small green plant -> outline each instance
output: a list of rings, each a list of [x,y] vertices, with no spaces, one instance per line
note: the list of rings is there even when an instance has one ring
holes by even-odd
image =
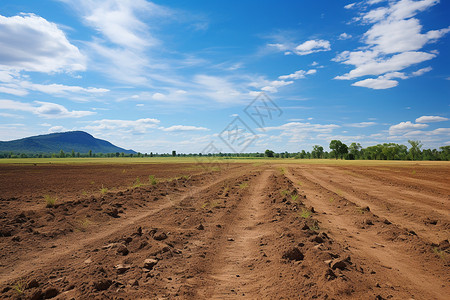
[[[318,226],[318,222],[317,220],[313,220],[312,224],[308,226],[310,230],[315,231],[319,231],[320,229],[319,224]]]
[[[192,177],[189,175],[184,175],[180,177],[185,180],[188,180]]]
[[[240,184],[239,187],[240,189],[244,189],[248,187],[248,183],[246,182],[244,182]]]
[[[296,183],[300,186],[302,186],[304,184],[300,181],[299,181]]]
[[[279,170],[282,175],[283,175],[287,172],[286,171],[284,167],[280,167]]]
[[[14,290],[19,294],[23,294],[26,288],[26,283],[23,281],[18,281],[13,287]]]
[[[80,220],[79,220],[77,229],[82,232],[85,232],[88,228],[91,223],[91,221],[89,219],[85,218]]]
[[[50,208],[55,206],[57,201],[57,197],[53,197],[49,195],[45,195],[44,198],[46,202],[46,207]]]
[[[447,254],[446,252],[442,250],[437,247],[434,247],[433,249],[433,253],[437,255],[441,259],[445,261],[447,261]]]
[[[300,215],[302,218],[306,219],[310,218],[311,214],[311,211],[310,211],[306,209],[302,208],[302,211]]]
[[[416,170],[413,170],[412,173],[414,176],[416,174]]]
[[[85,191],[82,191],[81,195],[83,196],[87,196],[89,194]]]
[[[280,193],[282,197],[283,195],[283,197],[288,195],[290,192],[289,191],[284,189],[285,190],[281,190]]]
[[[139,177],[137,177],[133,185],[133,188],[141,187],[142,185],[142,184]]]
[[[335,199],[332,197],[330,197],[329,202],[332,203],[333,203]]]
[[[154,175],[150,175],[149,177],[149,181],[151,185],[156,185],[158,182],[155,176]]]
[[[100,191],[101,194],[104,195],[107,193],[108,193],[108,188],[105,188],[102,184],[102,187]]]
[[[295,203],[297,203],[297,200],[299,196],[298,194],[291,194],[291,201]]]

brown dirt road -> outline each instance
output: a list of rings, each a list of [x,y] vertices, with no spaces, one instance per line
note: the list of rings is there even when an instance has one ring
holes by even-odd
[[[131,188],[128,182],[103,195],[79,196],[64,190],[68,200],[54,208],[48,208],[37,198],[12,192],[0,201],[0,298],[33,299],[211,299],[292,299],[445,299],[450,292],[449,200],[450,188],[447,183],[450,173],[450,166],[366,166],[308,165],[296,164],[279,166],[269,165],[232,164],[217,172],[201,172],[197,169],[189,176],[175,177],[189,169],[171,171],[155,185],[148,184]],[[145,174],[158,172],[146,166]],[[28,200],[33,204],[32,208],[24,209]],[[44,185],[39,190],[50,189]]]

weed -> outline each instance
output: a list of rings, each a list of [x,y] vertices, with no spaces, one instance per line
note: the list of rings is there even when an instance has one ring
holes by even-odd
[[[337,195],[341,197],[343,197],[343,192],[342,191],[338,189],[336,192]]]
[[[100,191],[101,194],[104,195],[107,193],[108,193],[108,188],[105,188],[102,184],[102,187]]]
[[[137,177],[133,185],[133,188],[141,187],[142,185],[142,184],[139,177]]]
[[[443,261],[447,261],[447,254],[446,252],[442,250],[437,247],[434,247],[433,249],[433,253],[440,257],[440,259],[445,260]]]
[[[306,209],[302,208],[302,211],[300,215],[302,218],[306,219],[310,218],[311,214],[312,214],[311,211],[310,211]]]
[[[218,201],[209,201],[205,202],[202,206],[202,209],[205,209],[209,207],[210,208],[214,208],[220,205],[220,202]]]
[[[93,185],[95,184],[95,181],[91,181],[90,184]]]
[[[283,175],[287,172],[286,171],[284,167],[280,167],[279,170],[282,175]]]
[[[184,175],[180,177],[185,180],[188,180],[192,177],[189,175]]]
[[[19,294],[23,294],[26,288],[26,283],[23,281],[18,281],[13,287],[14,290]]]
[[[239,187],[240,189],[244,189],[248,187],[248,183],[246,182],[244,182],[240,184]]]
[[[335,199],[332,197],[330,197],[329,202],[332,203],[333,203]]]
[[[53,197],[49,195],[45,195],[44,198],[46,202],[46,207],[50,208],[55,206],[57,201],[57,197]]]
[[[300,181],[299,181],[296,183],[300,186],[302,186],[304,184]]]
[[[281,190],[280,193],[282,197],[283,195],[283,197],[288,195],[290,192],[289,191],[284,189],[285,190]]]
[[[416,173],[415,169],[414,171],[413,169],[412,174],[415,175]]]
[[[83,196],[87,196],[89,194],[85,191],[82,191],[81,195]]]
[[[155,176],[154,175],[150,175],[149,177],[149,181],[151,185],[156,185],[158,182]]]
[[[314,220],[312,224],[308,226],[310,230],[315,231],[319,231],[320,229],[319,224],[318,226],[318,221],[316,220]]]
[[[80,220],[79,221],[79,226],[76,228],[82,232],[85,232],[91,223],[91,221],[89,219],[85,218]]]
[[[299,196],[298,194],[292,194],[291,197],[292,202],[297,203],[297,200]]]

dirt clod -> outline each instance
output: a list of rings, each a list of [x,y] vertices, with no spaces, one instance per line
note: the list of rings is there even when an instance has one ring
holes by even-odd
[[[129,252],[128,248],[124,245],[119,245],[121,246],[118,246],[116,253],[117,251],[117,253],[122,255],[125,256],[129,254]]]
[[[294,247],[284,252],[283,256],[281,257],[284,259],[290,260],[299,261],[304,259],[304,256],[302,252],[296,247]]]
[[[93,283],[94,289],[98,291],[102,291],[106,290],[112,285],[112,281],[107,279],[103,279],[96,281]]]

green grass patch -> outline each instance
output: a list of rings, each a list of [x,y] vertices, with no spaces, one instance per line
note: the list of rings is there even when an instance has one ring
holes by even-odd
[[[46,207],[51,208],[56,206],[57,201],[57,197],[52,196],[48,195],[44,195],[44,199],[46,203]]]
[[[297,194],[291,194],[291,201],[294,203],[298,203],[298,201],[297,201],[299,197],[299,195]]]
[[[307,209],[302,208],[302,212],[300,214],[301,217],[305,219],[307,219],[311,217],[312,212]]]
[[[158,181],[154,175],[149,175],[149,182],[151,185],[155,185],[159,182]]]
[[[240,189],[244,189],[248,187],[248,183],[246,182],[244,182],[240,184],[239,187]]]
[[[445,262],[448,260],[448,255],[445,251],[438,248],[439,247],[434,247],[433,249],[433,253],[435,254],[441,259]]]
[[[14,291],[15,291],[20,295],[22,295],[24,292],[26,288],[26,284],[25,282],[21,280],[22,281],[18,281],[13,287]]]
[[[137,177],[135,181],[136,182],[134,182],[132,187],[134,188],[141,187],[142,185],[142,184],[139,177]]]
[[[101,195],[103,195],[107,194],[109,190],[107,189],[109,188],[107,188],[102,185],[102,188],[100,190]]]
[[[280,191],[281,196],[285,197],[286,196],[290,194],[289,190],[284,189]]]

